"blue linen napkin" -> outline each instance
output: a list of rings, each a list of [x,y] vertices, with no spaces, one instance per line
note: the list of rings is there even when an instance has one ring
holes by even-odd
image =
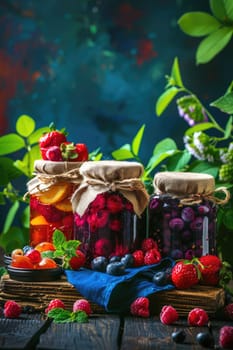
[[[107,312],[120,313],[129,312],[131,303],[137,298],[140,297],[146,297],[159,291],[175,289],[173,284],[167,284],[164,286],[159,287],[152,282],[152,277],[155,272],[161,271],[174,266],[175,261],[170,258],[164,258],[157,264],[145,266],[137,268],[127,268],[125,274],[120,276],[115,276],[105,273],[99,272],[84,268],[77,271],[71,270],[65,270],[65,272],[68,282],[72,284],[82,296],[104,308]]]

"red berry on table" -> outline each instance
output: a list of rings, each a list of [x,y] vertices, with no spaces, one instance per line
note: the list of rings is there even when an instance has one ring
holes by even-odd
[[[16,302],[13,300],[7,300],[9,301],[5,302],[3,312],[5,317],[8,318],[18,318],[20,315],[22,310],[20,305]]]
[[[189,325],[194,326],[203,326],[207,324],[209,320],[208,314],[207,313],[204,309],[200,308],[195,308],[191,310],[188,315],[188,321]]]
[[[158,252],[157,248],[154,248],[149,250],[145,253],[144,260],[144,264],[146,265],[155,264],[159,263],[161,259],[161,255],[159,251]]]
[[[169,325],[174,323],[178,320],[179,316],[179,315],[177,311],[173,306],[169,305],[164,305],[160,313],[160,321],[164,324]]]
[[[50,311],[55,308],[60,308],[65,309],[65,305],[63,301],[59,299],[54,299],[50,301],[46,309],[45,310],[46,315],[49,311]]]
[[[203,256],[198,259],[200,264],[198,264],[198,267],[201,273],[200,283],[202,284],[215,286],[218,285],[219,281],[219,273],[221,269],[222,265],[221,261],[217,256],[213,255],[205,255],[207,256]]]
[[[156,241],[152,238],[146,238],[142,241],[141,248],[143,252],[145,252],[150,250],[154,248],[156,248],[158,251],[158,245]]]
[[[56,130],[52,130],[54,131],[49,132],[42,136],[39,140],[39,144],[40,148],[47,148],[53,146],[59,146],[63,143],[67,141],[66,137],[64,133]]]
[[[187,289],[197,284],[199,280],[196,266],[190,262],[186,263],[185,261],[180,261],[175,264],[175,265],[172,270],[171,277],[173,283],[177,289]]]
[[[150,316],[149,305],[149,299],[146,297],[138,297],[138,298],[134,300],[130,306],[130,311],[132,315],[137,316],[143,317],[146,318]]]
[[[231,304],[227,304],[224,308],[224,316],[225,316],[227,320],[233,320],[233,303],[229,303]]]
[[[71,269],[76,270],[77,270],[81,267],[84,266],[84,265],[86,261],[86,257],[85,255],[81,250],[77,249],[76,251],[76,255],[72,257],[71,258],[69,261],[69,265]]]
[[[90,315],[92,312],[91,306],[88,300],[84,299],[79,299],[75,301],[73,305],[73,312],[82,311],[86,312],[87,315]]]
[[[144,254],[142,250],[137,250],[132,253],[134,260],[134,267],[136,267],[143,266],[144,264]]]
[[[224,326],[220,329],[219,338],[219,345],[223,348],[229,349],[233,349],[233,326]]]
[[[41,254],[38,250],[34,249],[32,249],[28,251],[25,253],[25,257],[26,256],[31,260],[32,264],[38,264],[41,260],[42,259]]]

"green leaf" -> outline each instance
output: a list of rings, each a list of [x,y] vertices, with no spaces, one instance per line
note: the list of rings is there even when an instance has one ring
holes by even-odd
[[[191,135],[195,132],[197,132],[210,129],[213,128],[215,128],[215,125],[214,124],[210,122],[205,122],[207,123],[201,123],[197,124],[190,128],[186,130],[185,135]]]
[[[204,39],[201,42],[198,47],[196,54],[196,63],[199,64],[206,63],[208,62],[216,56],[228,43],[231,39],[233,31],[232,27],[223,27],[219,29],[212,33]]]
[[[34,170],[34,161],[41,158],[39,147],[38,145],[35,145],[26,153],[22,160],[18,160],[14,162],[15,167],[17,168],[29,178],[31,178],[33,174]]]
[[[194,37],[199,37],[207,35],[217,30],[221,25],[221,23],[214,17],[208,13],[206,12],[188,12],[181,16],[179,20],[178,19],[178,23],[182,31],[187,34]]]
[[[0,137],[0,155],[4,155],[12,153],[17,151],[25,147],[25,143],[24,139],[20,136],[16,134],[12,133],[5,135]]]
[[[183,87],[183,84],[180,72],[179,64],[177,56],[174,60],[171,73],[171,77],[173,78],[175,85],[180,86],[178,87]]]
[[[223,96],[222,96],[210,104],[212,106],[217,108],[223,112],[225,113],[232,114],[233,114],[233,91],[227,93]]]
[[[28,140],[29,144],[32,145],[35,143],[37,143],[42,135],[45,133],[50,132],[50,128],[48,127],[42,127],[44,128],[40,128],[36,130],[31,134],[29,135]]]
[[[156,103],[156,107],[155,109],[157,116],[160,116],[164,111],[172,100],[177,94],[177,93],[181,91],[182,90],[176,87],[173,86],[169,88],[162,93],[158,99]]]
[[[14,161],[12,159],[5,157],[1,157],[0,160],[0,175],[1,173],[0,180],[0,186],[5,186],[10,182],[15,179],[21,176],[22,174],[22,172],[17,169],[14,165]]]
[[[4,249],[6,253],[10,253],[13,250],[17,248],[22,248],[26,243],[24,232],[19,227],[15,227],[13,226],[5,233],[1,233],[0,236],[0,246]]]
[[[55,308],[51,310],[47,314],[49,318],[53,318],[54,322],[57,323],[63,323],[70,322],[72,321],[71,316],[71,311],[60,308]]]
[[[27,137],[35,130],[35,122],[30,116],[26,115],[22,115],[17,119],[16,126],[16,130],[20,136]]]
[[[194,161],[189,167],[189,171],[194,172],[201,173],[205,173],[211,175],[215,178],[217,177],[219,171],[219,167],[216,165],[214,165],[204,161],[201,161],[197,160],[199,161]]]
[[[232,211],[228,211],[230,210],[226,211],[223,217],[223,222],[226,227],[227,228],[231,230],[233,230],[233,220]]]
[[[224,4],[224,2],[219,0],[210,0],[210,6],[211,10],[215,17],[216,17],[220,20],[223,21],[226,19],[227,13],[226,15],[226,10]]]
[[[62,245],[66,242],[66,238],[62,231],[61,231],[57,229],[56,229],[53,234],[53,236],[52,240],[55,247],[57,249],[61,248]]]
[[[85,311],[79,310],[80,311],[73,312],[74,320],[75,321],[79,323],[84,323],[88,322],[88,316]]]
[[[19,201],[15,201],[11,207],[10,208],[6,216],[6,217],[3,228],[3,233],[6,233],[10,228],[11,227],[17,213],[19,208]]]
[[[227,15],[228,18],[233,21],[233,4],[232,0],[223,0],[224,2],[225,7]]]
[[[232,130],[232,123],[233,119],[231,115],[230,118],[229,118],[227,123],[226,126],[224,133],[224,138],[227,139],[230,137]]]
[[[132,150],[135,155],[138,156],[139,151],[143,135],[144,135],[145,125],[144,123],[134,138],[132,142]]]
[[[23,211],[21,218],[21,222],[22,226],[23,227],[27,229],[31,228],[30,227],[30,207],[28,204]]]
[[[166,169],[169,171],[183,171],[189,162],[191,158],[191,154],[186,150],[182,151],[178,151],[169,157],[166,163]]]
[[[128,143],[120,148],[112,152],[112,157],[117,160],[121,160],[130,159],[134,158],[134,155],[131,150],[131,147]]]
[[[176,143],[171,139],[169,138],[165,138],[165,139],[159,142],[155,147],[153,151],[153,155],[150,159],[146,167],[146,172],[150,172],[151,171],[166,158],[171,156],[177,149]]]

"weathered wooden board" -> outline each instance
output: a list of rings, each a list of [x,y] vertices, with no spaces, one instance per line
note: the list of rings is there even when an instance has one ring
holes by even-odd
[[[120,326],[120,320],[118,316],[96,315],[98,316],[91,316],[88,323],[74,323],[60,324],[52,323],[48,331],[41,335],[39,343],[36,348],[38,350],[47,350],[45,349],[53,350],[82,350],[86,349],[91,350],[104,350],[108,349],[114,350],[118,350],[118,341]]]

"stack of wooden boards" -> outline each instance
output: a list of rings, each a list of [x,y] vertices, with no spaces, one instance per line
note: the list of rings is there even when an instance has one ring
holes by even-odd
[[[83,296],[76,290],[74,286],[69,283],[64,275],[60,280],[49,282],[23,282],[10,279],[8,275],[3,275],[0,284],[0,301],[3,302],[7,300],[12,299],[18,302],[23,306],[29,305],[34,307],[37,310],[43,311],[51,300],[57,298],[61,299],[65,304],[68,309],[72,309],[72,306],[75,300],[83,298]],[[171,305],[176,308],[180,316],[186,316],[191,309],[195,307],[199,307],[203,308],[208,312],[209,316],[214,316],[218,310],[224,306],[225,302],[225,294],[222,288],[203,286],[198,285],[188,290],[176,290],[159,292],[150,296],[150,308],[152,314],[159,314],[159,313],[163,305]],[[94,313],[105,313],[106,311],[100,306],[90,301]]]

